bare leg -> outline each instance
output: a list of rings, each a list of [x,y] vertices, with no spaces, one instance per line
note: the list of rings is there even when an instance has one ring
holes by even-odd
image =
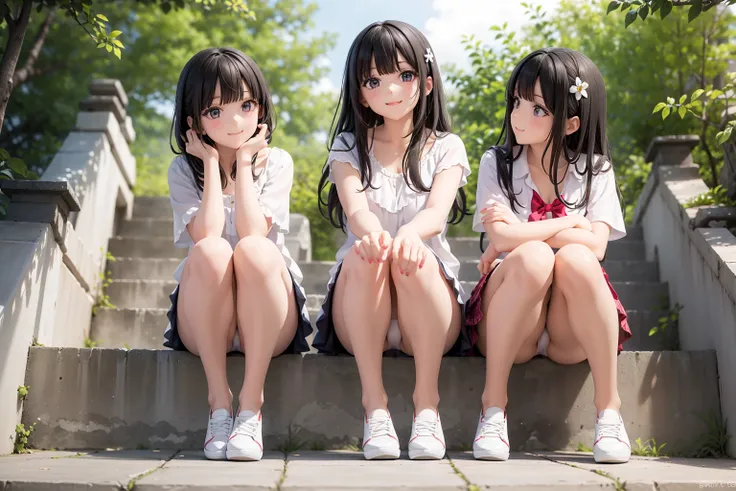
[[[493,274],[483,294],[483,303],[484,317],[478,327],[479,335],[479,348],[486,357],[486,383],[482,397],[483,408],[494,407],[505,408],[507,403],[507,390],[508,380],[513,363],[523,363],[535,356],[537,342],[544,328],[545,320],[545,308],[552,279],[554,263],[554,254],[547,244],[537,241],[532,241],[517,247],[504,259]]]
[[[595,404],[598,412],[607,409],[619,410],[621,403],[617,388],[617,370],[618,320],[615,303],[603,275],[599,262],[591,250],[582,245],[573,244],[562,247],[556,254],[553,290],[548,321],[549,338],[548,357],[555,362],[569,364],[578,363],[588,358],[595,387]]]
[[[457,339],[460,330],[462,318],[460,308],[452,288],[445,279],[434,254],[428,251],[427,259],[423,268],[408,276],[400,274],[397,266],[392,263],[391,270],[392,279],[396,287],[399,327],[402,333],[402,351],[415,357],[416,383],[413,398],[416,414],[425,409],[433,409],[436,413],[439,402],[438,380],[442,355],[450,349]]]
[[[345,258],[335,286],[332,315],[337,336],[348,352],[354,354],[358,368],[362,387],[362,402],[367,414],[377,409],[387,409],[387,398],[382,379],[382,354],[386,345],[386,337],[391,315],[391,303],[389,283],[389,262],[370,263],[362,260],[352,249]]]
[[[293,339],[297,328],[299,315],[294,297],[292,280],[280,251],[272,241],[264,237],[251,236],[244,238],[238,242],[233,255],[237,288],[238,333],[245,353],[245,375],[239,398],[239,410],[250,410],[256,413],[261,409],[264,401],[263,393],[267,371],[272,357],[282,353],[289,345]]]
[[[199,241],[190,252],[183,271],[180,286],[177,310],[178,331],[182,341],[190,352],[200,357],[204,368],[208,386],[208,400],[211,410],[222,409],[232,410],[232,394],[229,388],[226,375],[226,356],[235,335],[236,323],[234,296],[234,280],[232,258],[233,250],[229,243],[220,237],[208,237]]]

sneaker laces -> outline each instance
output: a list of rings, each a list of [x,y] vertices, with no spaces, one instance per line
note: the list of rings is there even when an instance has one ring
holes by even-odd
[[[436,433],[436,429],[438,420],[432,420],[434,421],[426,420],[418,421],[414,421],[415,434],[418,436],[432,436]]]
[[[231,430],[232,420],[228,417],[226,418],[210,418],[209,423],[209,430],[210,434],[215,435],[229,435]]]
[[[481,436],[486,437],[492,436],[496,436],[500,437],[503,435],[504,427],[504,421],[495,421],[488,418],[483,418],[483,422],[481,426]]]
[[[598,422],[598,438],[599,440],[604,437],[609,437],[621,440],[620,439],[621,431],[621,426],[618,422],[614,423],[604,423]]]
[[[253,438],[254,440],[257,439],[257,432],[258,428],[257,419],[252,417],[247,419],[239,417],[237,417],[235,421],[235,425],[233,433],[238,435],[247,436]]]
[[[390,418],[382,418],[374,417],[369,420],[369,425],[371,437],[374,438],[384,436],[391,436],[391,422]]]

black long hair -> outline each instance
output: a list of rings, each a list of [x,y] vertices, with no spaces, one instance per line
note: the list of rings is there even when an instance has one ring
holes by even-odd
[[[427,61],[425,55],[432,48],[425,36],[411,25],[398,21],[374,22],[361,31],[351,45],[344,70],[342,89],[331,127],[329,141],[329,151],[335,150],[335,141],[341,133],[351,133],[355,139],[351,146],[344,139],[340,148],[351,151],[357,146],[363,191],[372,185],[372,172],[369,156],[369,139],[368,132],[383,124],[383,117],[361,104],[361,87],[364,81],[370,77],[372,58],[380,75],[399,72],[398,52],[415,71],[419,84],[418,102],[413,110],[413,125],[410,141],[402,159],[402,171],[404,179],[411,189],[418,192],[429,192],[431,188],[421,181],[420,158],[429,138],[442,138],[441,133],[451,132],[450,120],[446,108],[445,97],[437,60]],[[320,212],[336,227],[345,228],[344,214],[335,186],[329,183],[329,160],[324,166],[318,189]],[[450,223],[459,223],[466,213],[466,196],[461,187],[452,208]],[[427,77],[433,77],[433,88],[428,96],[424,90]],[[329,185],[328,198],[324,199],[324,191]]]
[[[513,71],[506,88],[507,107],[499,143],[505,138],[505,142],[490,149],[495,152],[499,183],[513,210],[519,205],[513,186],[513,163],[521,154],[521,147],[513,154],[518,144],[511,126],[511,114],[514,108],[514,95],[529,101],[534,101],[535,83],[539,80],[545,105],[553,115],[553,125],[542,158],[543,163],[547,154],[551,151],[551,167],[546,170],[555,189],[556,196],[569,208],[577,209],[586,207],[589,202],[592,178],[599,173],[608,171],[612,167],[611,153],[606,134],[606,94],[603,79],[599,70],[591,60],[579,52],[565,48],[545,48],[533,52],[524,58]],[[584,196],[577,202],[567,202],[561,195],[561,185],[564,180],[558,180],[558,170],[561,157],[569,164],[568,172],[575,171],[584,177],[586,183]],[[588,83],[587,95],[578,101],[570,89],[576,82],[576,77]],[[576,116],[580,118],[580,129],[569,135],[565,135],[566,120]],[[588,155],[584,163],[579,162],[581,154]]]
[[[220,82],[220,104],[226,104],[243,99],[243,82],[257,103],[259,112],[258,124],[268,124],[267,140],[270,144],[275,125],[275,117],[270,92],[264,77],[258,66],[249,56],[234,48],[209,48],[199,52],[188,61],[179,77],[176,94],[174,115],[171,126],[170,147],[175,154],[184,156],[193,173],[198,189],[203,192],[204,168],[202,160],[186,153],[186,133],[190,128],[186,118],[191,117],[193,121],[192,127],[205,143],[214,147],[216,143],[208,136],[202,134],[201,114],[212,104],[217,83]],[[227,186],[226,173],[220,166],[220,177],[223,189]],[[235,180],[237,167],[233,161],[230,172],[231,179]],[[253,178],[258,178],[255,174],[255,166],[252,166]],[[254,164],[258,154],[253,156]]]

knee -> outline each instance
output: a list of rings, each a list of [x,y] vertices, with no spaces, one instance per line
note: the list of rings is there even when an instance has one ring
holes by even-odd
[[[583,287],[588,287],[595,281],[596,275],[600,274],[601,269],[598,261],[595,255],[588,247],[578,244],[569,244],[561,248],[557,253],[555,259],[554,268],[555,282],[560,286],[564,288],[572,286]]]
[[[192,248],[187,259],[187,264],[199,274],[206,276],[212,275],[221,276],[223,272],[227,270],[232,257],[233,251],[229,243],[221,237],[207,237],[198,241]]]
[[[341,273],[346,273],[350,276],[355,278],[363,284],[372,282],[377,283],[385,281],[388,277],[390,269],[388,261],[382,262],[374,262],[370,263],[366,260],[361,259],[353,250],[350,250],[343,261]]]
[[[236,276],[240,279],[247,279],[249,280],[265,278],[276,273],[280,275],[283,259],[275,244],[269,239],[265,237],[255,236],[250,236],[242,239],[238,242],[233,252],[233,259]]]
[[[543,242],[539,241],[531,241],[520,246],[511,253],[504,261],[510,260],[512,263],[507,274],[523,285],[527,290],[532,291],[549,284],[554,269],[555,261],[555,256],[550,246]]]

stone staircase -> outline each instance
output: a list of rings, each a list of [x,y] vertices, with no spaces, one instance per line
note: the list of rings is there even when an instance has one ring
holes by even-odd
[[[113,281],[107,291],[114,308],[100,308],[93,319],[91,335],[101,349],[31,348],[26,383],[34,388],[24,402],[23,423],[37,423],[29,444],[40,449],[160,448],[199,449],[204,435],[207,410],[206,383],[200,361],[189,354],[162,349],[162,335],[167,323],[168,296],[175,286],[171,275],[187,250],[173,248],[171,214],[167,198],[136,198],[133,219],[119,225],[119,235],[111,240],[108,248],[117,261],[107,263]],[[619,386],[630,440],[654,438],[672,451],[690,451],[707,430],[702,418],[721,415],[716,355],[710,351],[676,351],[676,326],[669,326],[664,335],[648,336],[649,331],[668,310],[668,286],[660,281],[656,263],[646,261],[641,230],[633,228],[625,240],[610,243],[605,266],[628,311],[634,335],[619,358]],[[264,434],[266,448],[338,448],[360,442],[362,414],[359,379],[354,358],[309,354],[280,356],[271,363],[265,389]],[[513,368],[509,385],[509,430],[514,450],[554,450],[576,448],[578,443],[592,446],[594,417],[593,386],[588,365],[560,366],[542,358]],[[473,437],[484,379],[484,359],[448,357],[443,361],[440,379],[441,408],[448,448],[467,449]],[[410,358],[384,358],[384,378],[390,406],[400,439],[405,442],[411,426],[414,367]],[[313,319],[323,299],[331,262],[300,262]],[[452,238],[451,247],[462,261],[461,278],[469,292],[477,279],[478,238]],[[229,382],[236,400],[244,369],[242,354],[227,356]]]
[[[113,281],[106,291],[114,308],[100,308],[93,320],[91,337],[99,347],[160,349],[162,341],[162,334],[168,322],[166,313],[170,304],[169,295],[177,285],[172,276],[180,260],[187,255],[187,250],[174,248],[172,237],[172,218],[168,198],[137,198],[132,220],[120,224],[119,235],[109,242],[109,251],[116,259],[106,265]],[[648,334],[651,328],[659,325],[659,318],[667,314],[668,304],[667,284],[660,282],[656,263],[646,261],[641,229],[633,228],[624,240],[613,242],[609,245],[605,267],[629,314],[630,324],[634,336],[625,346],[626,350],[642,351],[676,349],[676,325],[671,327],[651,338]],[[304,275],[304,287],[308,295],[308,307],[314,322],[324,296],[332,262],[299,262]],[[478,279],[477,263],[479,254],[478,238],[450,238],[451,248],[461,260],[461,279],[466,292],[470,292]]]

